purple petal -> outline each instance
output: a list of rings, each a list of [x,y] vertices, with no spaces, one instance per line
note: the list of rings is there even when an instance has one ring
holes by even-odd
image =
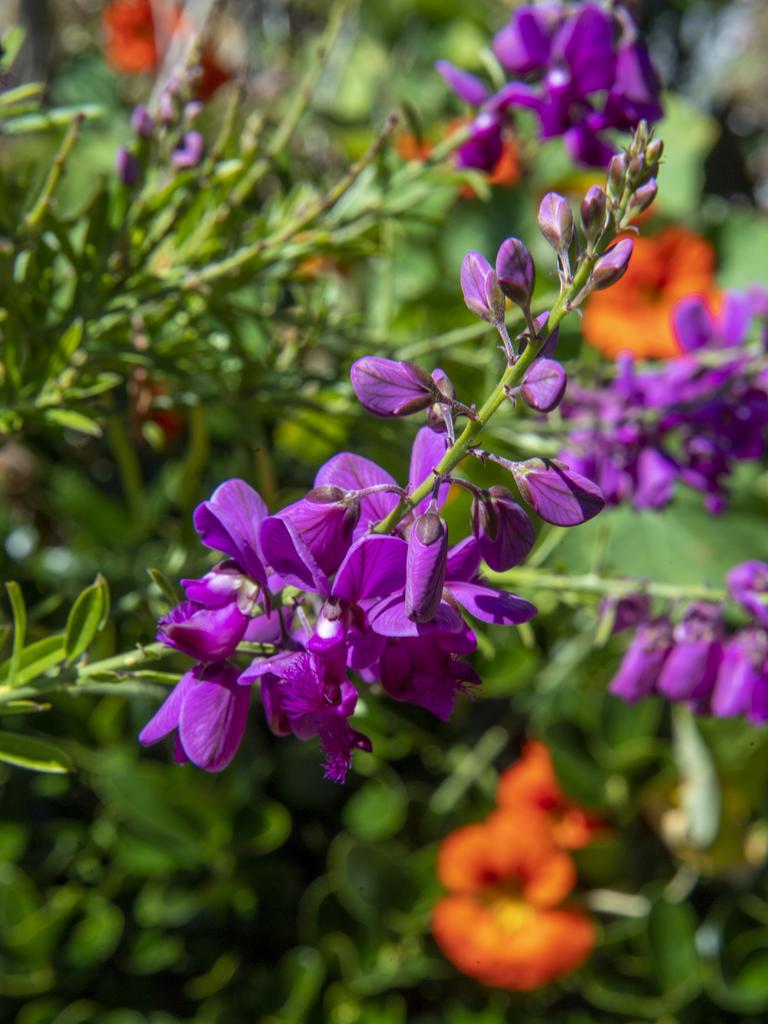
[[[462,261],[460,273],[460,284],[465,304],[471,312],[489,322],[494,319],[495,311],[489,301],[489,289],[488,282],[491,278],[495,279],[495,272],[483,255],[475,251],[468,251]]]
[[[284,508],[276,515],[280,518],[290,522],[313,556],[324,573],[330,575],[335,572],[343,559],[352,541],[354,529],[359,518],[360,508],[358,503],[345,504],[339,498],[344,498],[344,492],[334,486],[314,489],[304,498]]]
[[[544,68],[549,58],[551,42],[551,20],[546,17],[547,11],[533,6],[524,6],[517,10],[509,24],[495,35],[492,46],[494,54],[505,69],[516,74],[526,74]]]
[[[260,555],[258,535],[259,525],[268,514],[267,506],[255,490],[242,480],[233,479],[224,482],[214,492],[210,499],[197,507],[193,515],[193,522],[203,544],[212,549],[229,555],[250,575],[264,586],[266,577]]]
[[[452,582],[446,586],[452,596],[470,615],[487,623],[507,625],[517,625],[528,621],[538,613],[537,607],[530,602],[516,595],[500,591],[475,583]]]
[[[482,81],[473,75],[456,67],[452,64],[444,60],[436,62],[435,67],[451,89],[463,100],[473,106],[480,106],[488,97],[488,90]]]
[[[610,693],[627,701],[632,702],[645,698],[653,692],[661,670],[671,649],[671,627],[664,619],[639,626],[609,687]]]
[[[712,341],[715,327],[713,319],[703,298],[693,295],[680,300],[675,306],[672,313],[672,323],[674,332],[678,342],[685,351],[694,351],[702,348]]]
[[[276,516],[272,516],[265,519],[260,528],[260,540],[266,561],[285,583],[302,589],[327,595],[329,591],[328,580],[309,550],[292,525]]]
[[[489,499],[473,504],[472,524],[482,556],[491,569],[502,572],[517,565],[526,558],[534,544],[536,535],[532,522],[524,511],[514,500],[510,492],[501,487],[492,487],[489,492]]]
[[[444,602],[439,607],[434,617],[430,622],[420,623],[414,621],[408,616],[403,595],[397,595],[392,598],[379,604],[368,613],[371,626],[378,635],[390,637],[414,637],[440,633],[462,631],[465,625],[460,615]]]
[[[139,740],[142,745],[147,746],[154,744],[169,734],[178,727],[181,707],[185,694],[191,685],[195,683],[195,674],[191,671],[185,674],[173,688],[153,717],[147,723],[139,734]]]
[[[653,448],[644,448],[637,461],[637,481],[634,497],[635,508],[660,509],[671,501],[675,484],[679,476],[679,467],[663,453]]]
[[[376,485],[385,484],[395,487],[397,483],[392,476],[372,461],[353,453],[343,452],[334,456],[320,468],[315,479],[315,487],[333,485],[349,491],[360,490]],[[366,525],[377,522],[386,517],[397,505],[398,499],[395,493],[382,492],[365,497],[361,504],[361,523]]]
[[[553,525],[572,526],[585,522],[599,513],[606,504],[599,487],[585,477],[556,462],[534,459],[527,462],[514,464],[512,470],[521,495],[540,517]]]
[[[718,328],[724,346],[730,347],[741,345],[746,338],[752,321],[752,302],[748,294],[729,291],[725,295],[724,305]]]
[[[427,427],[423,427],[418,432],[412,445],[409,473],[408,491],[412,492],[427,478],[442,459],[447,449],[447,440],[445,435],[436,433]],[[438,505],[442,506],[447,498],[450,486],[447,482],[440,485],[438,491]],[[430,500],[429,494],[413,508],[416,515],[421,514],[426,508]]]
[[[250,685],[257,680],[261,680],[270,675],[281,678],[302,658],[306,656],[304,652],[294,651],[282,651],[274,655],[253,661],[238,677],[238,683],[242,685]]]
[[[415,364],[366,355],[351,366],[350,375],[353,388],[360,402],[365,408],[382,417],[397,417],[425,409],[435,399],[435,385],[430,375]]]
[[[520,393],[525,402],[532,408],[541,412],[550,412],[559,405],[564,395],[567,382],[566,372],[560,363],[552,359],[538,358],[534,362],[526,374]]]
[[[237,670],[229,666],[210,666],[186,692],[182,703],[179,725],[179,737],[185,753],[193,763],[209,772],[220,772],[232,761],[240,745],[246,725],[250,698],[250,690],[237,684]]]
[[[489,173],[493,171],[502,155],[503,149],[502,126],[499,116],[495,114],[483,112],[476,117],[472,125],[472,133],[470,138],[458,149],[456,158],[458,166],[464,168],[473,168],[485,171]]]
[[[477,576],[482,558],[480,547],[477,540],[474,536],[470,536],[452,547],[448,552],[446,572],[446,581],[471,581]]]
[[[719,642],[704,639],[685,643],[677,643],[668,656],[661,670],[658,681],[658,690],[672,700],[695,700],[704,698],[710,693],[717,677],[722,655],[722,647]]]
[[[234,603],[218,608],[210,609],[195,605],[191,602],[183,602],[158,621],[158,640],[202,662],[214,662],[222,660],[234,652],[243,637],[249,620]]]
[[[765,660],[764,639],[757,634],[745,633],[738,635],[723,648],[723,653],[711,701],[712,713],[719,717],[730,717],[741,714],[745,714],[751,710],[755,691],[761,687],[764,674],[762,668]]]
[[[582,122],[566,130],[563,135],[566,148],[574,161],[582,166],[603,168],[607,167],[615,153],[614,147],[604,141],[600,134]],[[558,130],[552,134],[559,134]]]
[[[333,585],[333,595],[355,604],[367,598],[386,596],[403,589],[405,582],[405,572],[407,552],[407,543],[399,537],[381,535],[366,535],[354,543],[340,567]]]
[[[593,92],[610,89],[614,81],[616,72],[616,54],[613,48],[614,22],[610,15],[595,5],[583,4],[569,19],[557,35],[554,46],[557,55],[561,55],[570,68],[571,83],[578,95],[585,96]]]

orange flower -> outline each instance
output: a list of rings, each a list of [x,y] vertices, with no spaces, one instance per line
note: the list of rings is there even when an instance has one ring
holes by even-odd
[[[700,295],[715,304],[720,300],[714,277],[715,254],[711,245],[703,238],[683,227],[672,226],[654,236],[636,238],[633,254],[627,272],[616,285],[592,295],[586,303],[582,326],[585,339],[607,356],[614,357],[625,351],[637,358],[670,358],[679,355],[681,350],[673,331],[672,312],[676,303],[685,296]]]
[[[191,23],[178,6],[153,5],[152,0],[115,0],[104,9],[102,17],[107,37],[107,59],[111,66],[120,73],[137,74],[155,71],[161,62],[164,51],[175,32],[190,32]],[[198,96],[208,97],[230,77],[208,49],[204,49],[200,58],[202,74],[197,90]]]
[[[595,943],[595,929],[590,917],[579,911],[559,907],[575,884],[575,868],[570,857],[554,845],[540,819],[498,812],[482,824],[467,826],[449,835],[439,848],[438,876],[449,892],[433,909],[432,927],[435,938],[447,958],[465,973],[488,985],[514,990],[533,990],[575,969],[587,958]]]
[[[497,803],[500,808],[522,814],[540,813],[545,819],[555,842],[562,847],[572,849],[580,848],[589,844],[596,833],[605,829],[605,822],[570,800],[562,791],[557,781],[550,754],[546,746],[538,740],[526,743],[521,759],[502,774],[497,791]]]
[[[107,35],[107,60],[120,73],[135,74],[156,70],[159,58],[151,0],[116,0],[104,9],[102,16]]]

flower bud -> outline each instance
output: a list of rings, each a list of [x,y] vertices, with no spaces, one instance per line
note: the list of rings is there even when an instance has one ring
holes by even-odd
[[[438,510],[437,503],[433,500],[422,515],[418,517],[412,527],[408,542],[406,565],[405,604],[406,613],[411,621],[422,623],[433,620],[441,601],[446,569],[448,545],[448,529]]]
[[[634,246],[633,239],[623,239],[617,243],[598,260],[592,272],[591,280],[592,286],[595,290],[603,290],[618,282],[627,270]]]
[[[532,256],[523,242],[515,238],[509,238],[503,242],[498,252],[496,262],[496,275],[502,291],[510,300],[524,309],[529,307],[535,283],[535,266]]]
[[[554,192],[550,192],[545,195],[540,205],[538,216],[538,225],[547,242],[558,252],[567,251],[573,239],[574,229],[573,215],[569,204],[565,197]]]
[[[611,159],[608,169],[608,186],[609,194],[613,197],[618,197],[623,190],[627,173],[628,162],[627,157],[623,154],[617,154]]]
[[[635,213],[641,213],[649,207],[655,200],[658,190],[657,182],[655,178],[650,178],[646,183],[636,190],[630,202],[630,209]]]
[[[496,274],[486,259],[479,253],[470,250],[465,256],[462,262],[460,281],[465,303],[472,312],[489,322],[500,322],[504,319],[505,311],[504,297],[499,286]]]
[[[672,632],[670,623],[664,619],[658,619],[647,623],[640,624],[609,687],[610,693],[627,701],[632,702],[645,698],[653,692],[662,669],[672,649]]]
[[[697,603],[687,609],[683,620],[675,627],[673,636],[674,646],[659,675],[658,690],[672,700],[702,700],[708,698],[716,681],[723,653],[721,611],[719,606]]]
[[[380,416],[389,417],[408,415],[428,407],[437,397],[437,390],[432,378],[427,372],[414,363],[397,361],[375,356],[366,356],[356,361],[351,367],[350,375],[353,388],[361,404],[370,411]]]
[[[131,125],[136,134],[145,139],[151,138],[155,125],[154,119],[148,111],[145,105],[141,104],[134,108],[131,118]]]
[[[561,364],[554,360],[540,357],[535,360],[527,372],[520,390],[520,395],[529,407],[544,413],[552,411],[559,405],[565,392],[567,381],[567,375]]]
[[[475,498],[472,505],[471,518],[473,533],[477,539],[481,555],[491,569],[502,572],[522,562],[528,555],[535,541],[535,530],[530,519],[505,487],[492,487],[483,498]]]
[[[534,459],[509,465],[522,497],[543,520],[559,526],[574,526],[591,519],[601,511],[606,503],[599,487],[587,478],[571,470],[564,464],[554,460]]]
[[[628,177],[631,182],[638,183],[643,180],[646,169],[646,162],[643,154],[639,153],[630,160],[628,165],[627,172]]]
[[[137,158],[134,154],[124,147],[120,147],[117,154],[116,163],[116,168],[118,176],[123,185],[129,188],[133,187],[138,183],[141,173],[141,167]]]
[[[592,186],[585,195],[581,205],[581,222],[588,245],[592,247],[600,235],[605,225],[607,198],[604,190],[598,186]]]

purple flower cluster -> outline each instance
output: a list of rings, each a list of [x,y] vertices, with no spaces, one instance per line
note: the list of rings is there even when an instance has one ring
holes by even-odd
[[[363,405],[381,416],[398,416],[424,410],[428,425],[418,430],[412,447],[408,485],[404,489],[378,464],[352,453],[339,453],[319,469],[311,492],[272,516],[260,496],[242,480],[225,481],[194,513],[194,524],[202,544],[224,556],[203,578],[182,580],[187,599],[159,621],[158,639],[196,660],[140,734],[141,743],[150,744],[173,732],[176,758],[215,772],[230,763],[243,737],[252,687],[258,683],[268,724],[275,733],[320,738],[327,778],[343,781],[356,748],[370,749],[370,741],[350,724],[358,699],[358,683],[379,685],[388,696],[420,706],[446,720],[459,692],[471,692],[480,680],[465,658],[476,649],[477,638],[462,614],[489,624],[508,625],[526,623],[537,611],[526,599],[491,587],[481,577],[481,561],[501,572],[524,560],[536,539],[533,524],[507,488],[494,486],[486,490],[439,470],[449,446],[456,414],[472,418],[475,412],[455,399],[453,386],[441,370],[430,375],[413,364],[366,356],[351,367],[352,384]],[[597,489],[561,464],[534,459],[519,464],[496,459],[510,470],[523,499],[544,519],[566,525],[584,522],[604,506]],[[451,545],[442,510],[453,482],[472,491],[471,534]],[[269,645],[245,667],[239,661],[252,644]],[[552,390],[544,377],[529,383],[532,394]]]
[[[630,501],[638,508],[660,509],[671,501],[678,482],[704,493],[707,508],[715,515],[725,507],[728,478],[737,462],[761,458],[765,453],[768,422],[768,373],[765,369],[764,337],[756,347],[746,343],[756,316],[766,316],[766,291],[756,287],[744,293],[727,293],[720,316],[713,315],[700,297],[682,299],[673,312],[674,329],[682,351],[681,357],[639,371],[628,355],[618,358],[614,378],[599,390],[570,386],[561,410],[570,432],[561,458],[599,484],[608,504]]]
[[[610,692],[632,703],[656,692],[673,701],[685,701],[696,713],[727,717],[745,715],[752,724],[764,724],[768,718],[768,605],[761,598],[768,590],[768,564],[753,561],[734,567],[728,574],[729,595],[749,614],[750,623],[734,632],[726,631],[723,606],[713,603],[697,602],[687,607],[679,621],[674,625],[667,616],[650,617],[650,603],[639,598],[632,601],[632,623],[636,630],[619,668],[610,685]],[[631,623],[620,623],[620,629]]]
[[[615,150],[604,134],[610,130],[631,131],[642,119],[652,123],[661,117],[660,87],[646,48],[629,13],[619,4],[611,12],[593,3],[544,2],[517,7],[509,23],[493,38],[492,50],[510,80],[493,94],[480,79],[442,60],[436,68],[460,98],[478,110],[472,125],[472,135],[457,154],[461,166],[491,170],[501,156],[503,128],[512,107],[532,109],[539,121],[542,140],[562,136],[573,159],[587,166],[607,166]]]
[[[151,144],[155,141],[165,145],[170,165],[175,172],[196,167],[202,161],[205,146],[202,134],[191,127],[202,110],[202,104],[196,100],[182,102],[181,95],[189,89],[189,70],[182,75],[171,76],[159,96],[156,115],[152,114],[144,104],[137,105],[132,114],[131,125],[134,132],[134,145],[130,148],[121,145],[116,156],[116,169],[119,180],[128,188],[134,188],[141,183]]]

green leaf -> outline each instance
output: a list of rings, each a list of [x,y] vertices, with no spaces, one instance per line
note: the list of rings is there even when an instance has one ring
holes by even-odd
[[[167,600],[171,606],[175,606],[180,600],[180,596],[166,575],[156,568],[149,568],[147,571],[149,576]]]
[[[55,377],[69,365],[72,356],[81,343],[83,335],[83,319],[76,319],[67,329],[59,340],[58,345],[50,357],[47,374],[51,377]]]
[[[57,634],[42,639],[26,647],[22,652],[15,680],[16,685],[20,686],[41,675],[65,659],[63,634]],[[0,664],[0,685],[8,685],[11,675],[10,669],[11,663],[10,659]]]
[[[343,818],[345,826],[358,839],[374,842],[389,838],[399,832],[405,821],[407,806],[407,797],[402,783],[395,779],[389,780],[374,778],[369,781],[349,799],[343,810]]]
[[[51,704],[43,704],[30,700],[16,700],[0,705],[0,715],[12,715],[43,712],[51,709]]]
[[[12,608],[14,626],[12,651],[9,663],[8,675],[9,683],[12,687],[16,682],[16,676],[20,665],[26,632],[27,615],[22,592],[18,584],[14,581],[6,582],[6,587]]]
[[[73,660],[80,656],[89,646],[103,625],[105,616],[105,607],[108,607],[108,591],[106,582],[100,574],[96,581],[82,592],[78,597],[69,613],[65,635],[65,652],[67,660]]]
[[[700,990],[702,982],[700,964],[695,945],[696,919],[688,903],[673,903],[661,898],[652,907],[648,922],[648,935],[653,956],[654,970],[662,992],[675,994],[681,1002],[687,1002]]]
[[[71,409],[52,408],[44,411],[43,416],[45,420],[56,425],[81,433],[96,437],[101,436],[102,430],[99,424],[84,414]]]
[[[12,733],[0,730],[0,761],[19,767],[35,771],[57,774],[67,773],[73,770],[73,764],[67,754],[49,740]]]

